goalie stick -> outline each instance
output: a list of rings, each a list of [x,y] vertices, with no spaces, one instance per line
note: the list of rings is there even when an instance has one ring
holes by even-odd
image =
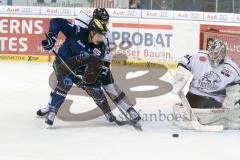
[[[199,109],[194,109],[192,110],[196,113],[211,114],[215,114],[215,116],[209,117],[208,116],[208,121],[211,121],[209,122],[200,122],[205,125],[209,124],[207,125],[214,123],[223,119],[231,121],[233,121],[233,119],[239,119],[240,115],[240,110],[239,108],[231,109],[221,108],[219,109],[203,109],[205,110]]]
[[[194,114],[190,105],[186,97],[183,92],[184,91],[180,91],[179,96],[183,104],[183,108],[184,107],[186,111],[190,113],[191,121],[192,122],[190,122],[193,128],[199,131],[203,131],[216,132],[223,131],[223,126],[221,125],[214,125],[212,126],[208,125],[204,125],[200,124],[198,120],[196,115]]]
[[[200,124],[196,116],[192,111],[192,109],[186,97],[183,92],[182,90],[178,95],[181,100],[183,104],[183,106],[187,112],[190,112],[193,119],[191,122],[191,124],[195,130],[202,131],[207,131],[218,132],[223,130],[223,126],[219,125],[221,126],[214,126],[204,125]],[[173,75],[170,70],[168,64],[165,64],[167,65],[163,65],[167,68],[168,71],[167,71],[173,79]],[[154,46],[158,46],[156,44],[156,41],[154,41]],[[214,31],[218,31],[218,32],[220,31],[216,30]]]
[[[53,50],[52,51],[54,54],[61,62],[68,71],[77,78],[81,80],[82,82],[82,76],[81,75],[77,75],[65,62],[56,52],[57,51]],[[116,119],[114,121],[118,126],[122,126],[127,124],[130,122],[126,121],[120,121]]]
[[[180,91],[178,95],[181,100],[182,104],[183,104],[183,108],[189,113],[190,113],[191,118],[191,122],[190,122],[193,128],[196,130],[200,131],[215,132],[223,131],[223,126],[221,125],[211,125],[213,126],[207,125],[203,125],[198,121],[197,117],[193,111],[192,112],[192,108],[187,99],[184,93],[182,92],[184,91]],[[167,65],[165,65],[168,70],[168,72],[173,79],[174,76],[173,75],[169,69]]]

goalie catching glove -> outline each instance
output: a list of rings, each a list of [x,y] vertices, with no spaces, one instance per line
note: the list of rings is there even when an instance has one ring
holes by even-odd
[[[240,109],[240,85],[238,84],[234,84],[236,85],[228,86],[226,89],[226,96],[223,103],[223,108],[236,109]]]

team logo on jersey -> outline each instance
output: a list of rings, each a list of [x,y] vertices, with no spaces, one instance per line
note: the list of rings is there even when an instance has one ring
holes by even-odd
[[[215,73],[212,71],[205,73],[203,77],[199,80],[199,87],[197,88],[201,89],[214,90],[215,90],[219,88],[219,86],[217,84],[221,82],[220,76],[216,73]]]
[[[206,57],[202,56],[200,56],[199,59],[200,61],[204,62],[208,59]]]
[[[224,76],[230,77],[231,73],[231,72],[227,67],[223,67],[225,68],[221,71],[221,74],[226,75]]]
[[[192,56],[188,55],[185,55],[184,58],[186,58],[188,62],[187,63],[188,65],[191,61]]]
[[[95,49],[94,47],[93,52],[96,56],[100,56],[102,52],[98,49],[96,47]]]

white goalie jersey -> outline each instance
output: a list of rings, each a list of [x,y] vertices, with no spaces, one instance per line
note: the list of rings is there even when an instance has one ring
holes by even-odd
[[[84,27],[82,28],[87,28],[90,21],[91,21],[92,17],[91,17],[86,14],[82,13],[83,14],[80,14],[73,19],[72,24],[76,25],[77,26]],[[105,38],[104,42],[108,50],[110,51],[112,50],[114,45],[112,36],[111,32],[108,30],[105,36]],[[110,57],[106,57],[104,58],[108,61],[111,61],[112,55],[110,54],[107,55]]]
[[[193,78],[190,84],[189,92],[190,92],[196,95],[208,97],[211,97],[217,101],[221,103],[223,103],[223,101],[225,97],[225,91],[227,86],[233,83],[239,83],[240,79],[240,70],[236,63],[234,62],[227,56],[224,58],[224,62],[218,66],[214,68],[211,65],[208,58],[208,54],[207,51],[201,51],[194,53],[195,54],[186,55],[179,61],[179,65],[180,65],[192,72],[193,76]]]

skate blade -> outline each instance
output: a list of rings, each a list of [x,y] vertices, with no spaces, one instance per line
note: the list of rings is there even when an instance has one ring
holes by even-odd
[[[136,124],[133,123],[132,125],[135,129],[139,131],[143,131],[142,128],[143,127],[139,124],[138,123]]]
[[[53,125],[48,125],[50,124],[45,123],[45,128],[48,129],[53,129]]]
[[[52,128],[50,127],[52,126],[45,124],[45,129],[49,129],[48,130]]]
[[[121,126],[128,124],[129,124],[129,121],[120,121],[116,120],[114,121],[116,125]]]

